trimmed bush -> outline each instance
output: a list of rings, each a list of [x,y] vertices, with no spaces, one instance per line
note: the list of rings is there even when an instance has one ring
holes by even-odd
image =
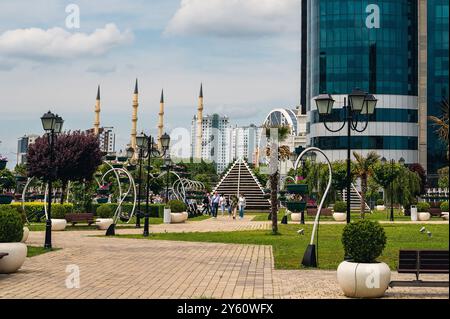
[[[376,205],[380,205],[378,206],[384,205],[384,200],[383,199],[379,199],[376,201]]]
[[[110,205],[106,204],[98,207],[96,213],[98,217],[103,218],[112,218],[115,211],[114,209],[114,212]]]
[[[343,201],[336,201],[333,207],[334,212],[338,213],[342,213],[347,211],[347,203]]]
[[[417,211],[420,212],[428,212],[430,208],[430,204],[426,202],[421,202],[417,203]]]
[[[445,202],[443,202],[440,207],[442,212],[449,212],[449,202],[447,201]]]
[[[171,212],[176,213],[178,213],[185,212],[187,207],[186,208],[186,204],[179,200],[172,200],[168,202],[168,204],[171,210]]]
[[[366,220],[362,220],[355,223],[348,224],[344,229],[342,237],[342,241],[346,256],[349,256],[353,262],[362,263],[375,263],[377,258],[381,255],[386,245],[387,238],[383,227],[377,222]]]
[[[23,234],[23,224],[21,216],[17,210],[11,207],[6,207],[2,206],[0,209],[0,243],[20,242],[22,238]]]
[[[24,206],[24,212],[30,222],[37,222],[37,214],[44,211],[44,203],[40,202],[26,202]],[[64,219],[66,214],[72,213],[74,208],[73,204],[69,203],[62,204],[56,203],[52,203],[52,218],[59,219]],[[7,206],[9,206],[15,209],[21,213],[23,212],[22,207],[22,203],[17,202]]]

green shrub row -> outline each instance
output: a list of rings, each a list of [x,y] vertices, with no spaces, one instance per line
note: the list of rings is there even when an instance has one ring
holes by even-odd
[[[347,203],[343,201],[336,201],[333,207],[334,212],[338,212],[337,213],[341,212],[346,212],[347,208]]]
[[[104,218],[112,218],[119,204],[115,203],[109,203],[107,204],[99,204],[93,205],[91,213],[99,217]],[[150,204],[149,207],[150,217],[156,217],[163,218],[164,212],[164,205],[160,204]],[[134,205],[130,203],[125,203],[121,205],[123,213],[130,214]],[[146,209],[145,203],[141,203],[141,211],[145,213],[145,207]],[[137,205],[136,207],[135,214],[137,214]]]
[[[420,212],[428,212],[430,208],[430,204],[426,202],[421,202],[417,203],[417,211]]]
[[[442,203],[441,203],[440,207],[442,212],[449,212],[449,202],[447,201]]]
[[[44,211],[44,203],[38,202],[26,202],[24,205],[24,212],[30,222],[35,222],[38,220],[37,216]],[[73,213],[74,209],[73,204],[67,203],[63,204],[53,203],[52,206],[52,213],[51,211],[52,218],[59,219],[64,219],[66,214]],[[9,205],[2,205],[4,206],[8,206],[15,209],[22,214],[22,203],[13,203]]]

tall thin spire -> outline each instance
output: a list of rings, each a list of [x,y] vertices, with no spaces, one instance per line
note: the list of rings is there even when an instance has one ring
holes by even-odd
[[[199,97],[202,98],[203,98],[203,87],[201,82]]]
[[[94,134],[97,135],[99,134],[100,130],[100,90],[100,85],[98,85],[97,95],[96,99],[95,108],[94,113],[95,111],[94,126]]]
[[[161,94],[159,115],[158,127],[158,131],[157,140],[158,146],[162,151],[161,138],[162,134],[163,136],[164,126],[164,92],[162,88]]]
[[[203,158],[202,157],[202,153],[203,131],[203,108],[204,110],[203,103],[203,86],[201,82],[200,91],[200,92],[198,100],[197,119],[196,140],[195,151],[194,158],[199,159]]]
[[[138,94],[139,93],[138,90],[138,79],[136,78],[136,79],[135,85],[134,94]]]

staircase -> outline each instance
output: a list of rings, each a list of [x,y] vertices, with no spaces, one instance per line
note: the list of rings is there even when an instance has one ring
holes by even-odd
[[[245,209],[255,211],[270,211],[270,201],[264,198],[264,190],[246,162],[242,159],[237,159],[215,188],[214,192],[216,191],[220,194],[225,194],[225,196],[238,195],[241,193],[245,196],[247,205]]]
[[[351,204],[351,210],[358,211],[360,211],[361,200],[361,196],[360,194],[354,185],[353,183],[352,185],[350,194]],[[342,199],[342,201],[346,202],[347,200],[347,193],[345,188],[340,195]],[[370,208],[366,202],[365,204],[367,213],[371,211]]]

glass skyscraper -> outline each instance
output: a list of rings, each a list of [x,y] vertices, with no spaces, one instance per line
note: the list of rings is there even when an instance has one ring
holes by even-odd
[[[332,121],[342,121],[344,116],[343,110],[337,108],[344,104],[344,97],[354,89],[359,88],[374,95],[379,100],[375,114],[369,118],[368,129],[363,133],[352,132],[352,149],[364,153],[374,150],[382,156],[398,160],[403,157],[407,163],[419,163],[419,116],[420,110],[418,97],[419,71],[419,9],[418,5],[421,0],[302,0],[302,74],[301,95],[309,116],[308,133],[308,144],[322,148],[332,160],[345,159],[347,146],[346,131],[335,133],[328,132],[320,121],[314,100],[319,94],[328,93],[334,95],[336,109],[332,115]],[[428,78],[427,99],[429,115],[439,113],[440,109],[438,105],[444,96],[448,97],[448,1],[442,0],[428,1]],[[428,144],[429,154],[442,154],[445,147],[436,143]],[[446,164],[440,159],[428,167],[430,172]],[[436,140],[431,123],[425,123],[428,127],[428,138]],[[428,166],[425,160],[421,165]]]

